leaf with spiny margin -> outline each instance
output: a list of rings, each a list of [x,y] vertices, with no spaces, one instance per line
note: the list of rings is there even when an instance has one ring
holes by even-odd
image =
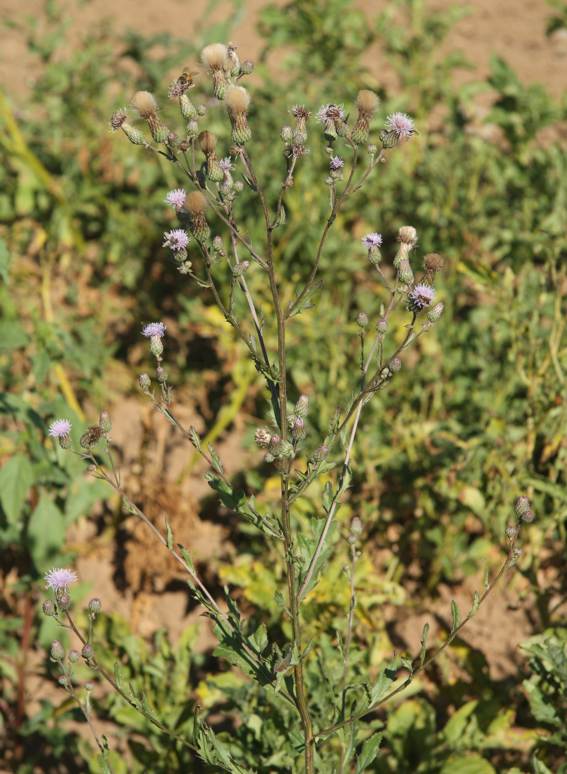
[[[368,766],[373,763],[376,758],[377,753],[383,737],[383,733],[377,732],[364,742],[360,753],[357,759],[356,774],[362,774],[368,770]]]

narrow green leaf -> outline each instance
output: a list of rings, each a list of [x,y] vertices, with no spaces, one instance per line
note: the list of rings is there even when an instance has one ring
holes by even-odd
[[[459,625],[460,621],[460,615],[458,607],[455,601],[451,599],[451,616],[452,620],[451,629],[451,634],[455,631]]]
[[[357,760],[356,774],[363,774],[368,770],[368,766],[374,762],[381,742],[383,737],[382,733],[377,732],[364,742],[360,753]]]

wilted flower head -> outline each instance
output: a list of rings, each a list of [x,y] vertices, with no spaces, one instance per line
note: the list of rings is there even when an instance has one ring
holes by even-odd
[[[66,419],[57,419],[50,424],[48,431],[49,436],[56,438],[62,438],[67,437],[70,433],[72,425],[70,421]]]
[[[390,132],[396,136],[398,140],[409,138],[411,136],[415,133],[415,128],[413,120],[406,114],[401,112],[396,112],[389,115],[386,120],[385,125],[386,131]]]
[[[310,115],[310,111],[306,107],[302,105],[296,105],[291,108],[291,112],[294,117],[299,120],[307,120]]]
[[[157,337],[161,338],[165,335],[166,331],[166,325],[162,322],[153,322],[145,325],[142,330],[142,335],[149,338],[153,337]]]
[[[370,250],[373,249],[378,249],[382,245],[383,239],[382,234],[377,232],[371,232],[363,237],[361,241],[366,248]]]
[[[344,121],[345,117],[345,113],[343,107],[340,105],[332,104],[328,104],[322,106],[317,113],[317,118],[322,124],[326,124],[328,122]]]
[[[180,252],[186,250],[189,242],[189,238],[186,232],[182,229],[174,229],[164,233],[164,241],[163,246],[168,247],[174,252]]]
[[[112,114],[110,121],[111,128],[115,131],[121,128],[127,119],[127,112],[125,108],[120,108]]]
[[[343,168],[345,163],[343,159],[336,155],[331,157],[329,162],[329,166],[331,171],[337,171]]]
[[[410,311],[419,311],[429,306],[432,302],[435,296],[435,291],[433,287],[425,284],[416,284],[408,294],[409,305]]]
[[[65,590],[73,583],[77,582],[78,578],[75,572],[72,570],[64,568],[54,568],[46,573],[44,577],[46,584],[46,588],[56,591]]]
[[[255,441],[256,445],[260,448],[268,448],[272,439],[272,434],[265,428],[258,428],[255,433]]]
[[[180,211],[184,207],[186,199],[186,193],[184,189],[178,188],[180,189],[174,189],[168,192],[165,198],[165,202],[171,206],[177,211]]]

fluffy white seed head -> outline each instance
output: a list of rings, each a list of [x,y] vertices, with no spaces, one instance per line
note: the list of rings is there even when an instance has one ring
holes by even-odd
[[[356,103],[359,110],[362,112],[370,114],[374,113],[379,103],[379,98],[375,93],[369,90],[363,89],[358,92]]]
[[[218,69],[222,69],[225,65],[228,55],[228,49],[223,43],[217,43],[206,46],[201,53],[201,61],[212,70]]]
[[[404,226],[399,229],[398,238],[399,242],[407,244],[413,247],[417,242],[417,232],[415,228],[410,226]]]
[[[187,194],[186,204],[186,208],[191,215],[196,215],[203,214],[207,207],[207,198],[199,191],[195,191]]]
[[[247,113],[250,102],[250,96],[245,88],[238,86],[231,86],[226,90],[225,97],[225,101],[230,111],[235,114]]]
[[[132,99],[132,105],[138,112],[142,118],[147,118],[150,116],[155,115],[158,109],[157,103],[153,95],[147,91],[137,91]]]

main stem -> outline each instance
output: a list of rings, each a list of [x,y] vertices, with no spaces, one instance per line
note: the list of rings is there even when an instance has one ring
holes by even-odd
[[[305,766],[306,774],[312,774],[314,770],[313,765],[314,743],[313,728],[306,697],[302,658],[300,617],[293,549],[293,544],[289,498],[289,462],[283,461],[284,468],[281,473],[281,519],[284,538],[284,544],[289,603],[292,624],[293,642],[299,656],[299,663],[294,666],[295,698],[303,726],[305,743]],[[282,441],[287,441],[288,431],[287,404],[287,380],[285,323],[272,261],[270,259],[268,272],[277,321],[279,378],[280,429]]]

